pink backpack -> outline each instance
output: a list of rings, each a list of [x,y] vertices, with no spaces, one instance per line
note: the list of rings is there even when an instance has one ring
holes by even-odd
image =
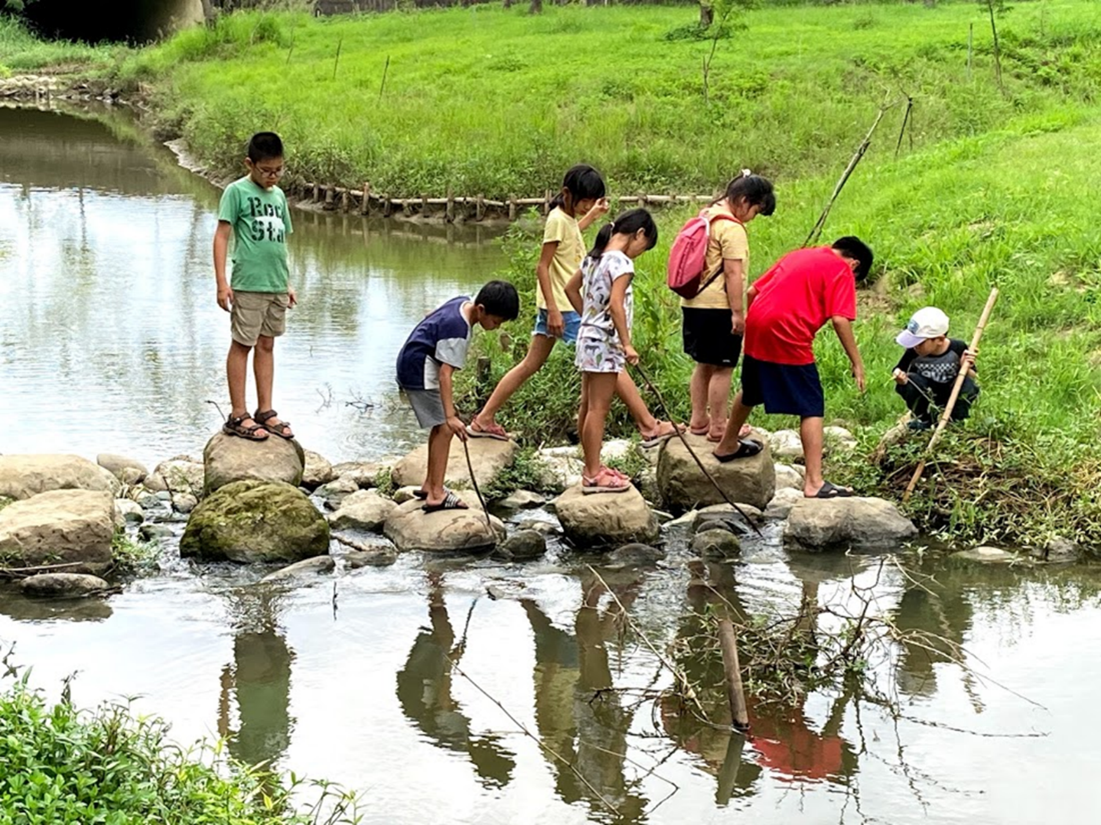
[[[728,220],[740,223],[736,218],[724,213],[717,213],[709,219],[706,210],[686,222],[675,238],[670,253],[667,270],[667,286],[681,297],[688,299],[694,298],[723,272],[722,266],[701,285],[706,263],[706,256],[710,235],[710,224],[715,221]]]

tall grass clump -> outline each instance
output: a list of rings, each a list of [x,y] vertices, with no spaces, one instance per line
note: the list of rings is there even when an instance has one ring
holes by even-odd
[[[30,71],[44,68],[78,70],[110,64],[120,55],[126,51],[126,47],[106,44],[96,45],[60,40],[44,40],[37,37],[16,17],[0,13],[0,79],[14,71]]]
[[[10,652],[2,663],[7,670],[0,694],[0,804],[0,821],[30,825],[54,825],[58,823],[111,823],[115,825],[143,825],[154,822],[223,825],[345,825],[359,821],[354,797],[326,783],[308,783],[292,776],[289,782],[267,768],[246,766],[226,756],[221,746],[202,743],[183,750],[169,738],[169,725],[161,719],[136,714],[128,703],[107,702],[91,710],[77,710],[70,698],[70,684],[66,681],[61,700],[54,703],[28,684],[29,671],[9,667]],[[294,800],[313,795],[317,802],[307,810],[296,809]]]

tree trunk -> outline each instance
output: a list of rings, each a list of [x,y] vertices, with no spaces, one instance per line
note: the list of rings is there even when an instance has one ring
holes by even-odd
[[[713,22],[713,9],[707,2],[700,2],[700,12],[699,25],[700,29],[709,29]]]
[[[543,9],[543,5],[542,0],[531,0],[529,11],[530,14],[541,14]]]
[[[201,0],[202,7],[205,24],[208,26],[212,26],[215,19],[215,11],[212,0]]]
[[[511,8],[512,4],[512,0],[503,0],[503,6],[506,10],[507,9]]]

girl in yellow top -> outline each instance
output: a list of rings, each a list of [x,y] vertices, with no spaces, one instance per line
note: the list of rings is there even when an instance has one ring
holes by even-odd
[[[554,200],[546,222],[541,255],[536,269],[537,283],[536,297],[538,312],[531,343],[525,358],[503,377],[480,412],[474,416],[467,428],[469,436],[508,440],[509,434],[494,420],[498,411],[519,388],[542,367],[559,339],[572,346],[576,341],[581,322],[580,315],[572,309],[565,292],[566,285],[580,267],[586,251],[582,231],[608,211],[604,180],[594,167],[582,164],[573,167],[566,173],[560,194]],[[641,434],[644,446],[652,446],[676,434],[673,425],[653,418],[629,375],[622,371],[615,391],[627,406]]]
[[[725,195],[705,210],[711,220],[702,288],[693,299],[682,299],[684,352],[696,362],[690,384],[691,406],[690,431],[697,435],[707,435],[712,442],[720,441],[725,429],[733,370],[740,356],[745,320],[744,290],[749,260],[748,240],[745,226],[758,215],[772,215],[775,208],[775,198],[770,180],[746,172],[728,184]]]

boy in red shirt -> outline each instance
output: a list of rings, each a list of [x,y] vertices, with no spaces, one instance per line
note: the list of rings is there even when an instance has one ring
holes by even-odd
[[[767,413],[800,415],[805,467],[804,496],[814,498],[833,498],[852,495],[852,491],[823,480],[822,469],[824,398],[812,348],[815,333],[829,320],[852,364],[853,375],[861,392],[865,389],[864,368],[851,326],[856,317],[855,283],[866,278],[874,259],[870,248],[857,238],[849,236],[838,239],[831,247],[801,249],[784,256],[748,290],[741,389],[735,397],[725,432],[713,454],[721,463],[758,454],[763,448],[759,442],[739,439],[738,434],[754,407],[763,404]]]

